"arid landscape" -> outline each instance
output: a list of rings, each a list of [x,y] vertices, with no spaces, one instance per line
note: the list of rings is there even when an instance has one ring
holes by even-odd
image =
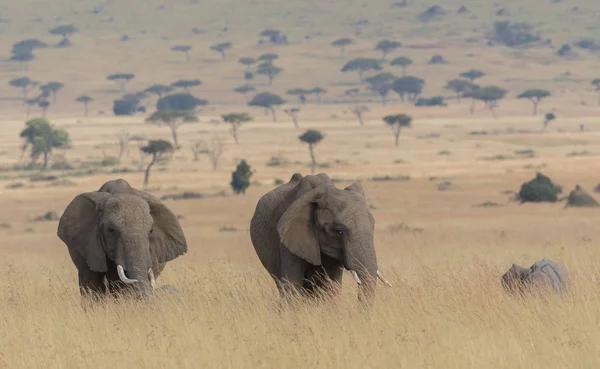
[[[600,354],[600,226],[600,208],[565,208],[565,202],[519,203],[519,187],[541,172],[563,187],[562,198],[578,185],[599,200],[600,168],[600,80],[600,39],[596,39],[600,3],[585,0],[483,1],[327,1],[225,0],[23,1],[0,4],[0,153],[0,368],[298,368],[596,368]],[[310,146],[297,138],[309,129],[321,132],[324,138],[313,147],[318,172],[327,173],[340,188],[360,180],[376,223],[375,240],[379,269],[394,286],[378,285],[374,305],[368,310],[357,303],[355,282],[346,272],[340,298],[282,306],[276,286],[261,264],[250,241],[249,223],[259,198],[296,173],[311,174]],[[159,197],[179,217],[188,242],[188,253],[169,263],[156,282],[180,289],[177,295],[159,295],[149,301],[106,301],[87,311],[82,309],[75,268],[64,243],[57,237],[58,218],[76,194],[96,190],[105,182],[118,177]],[[157,109],[157,97],[148,87],[198,79],[202,82],[188,88],[190,94],[205,101],[193,110],[197,122],[183,123],[178,130],[179,147],[153,166],[146,186],[143,175],[152,158],[139,150],[153,140],[173,141],[169,127],[146,121]],[[564,297],[551,294],[523,298],[505,293],[499,279],[514,262],[527,267],[544,257],[558,261],[571,272],[571,287]],[[68,132],[69,144],[53,146],[46,170],[20,137],[27,121],[44,115],[53,128]],[[474,83],[506,90],[497,100],[474,92],[457,101],[455,92],[444,87],[469,69],[484,72]],[[401,55],[412,60],[405,73],[425,81],[417,96],[400,102],[402,68],[390,62]],[[248,106],[244,96],[233,89],[249,85],[248,100],[265,91],[279,95],[286,103],[273,105],[277,122],[265,105]],[[255,170],[243,196],[232,193],[232,173],[243,158]],[[341,72],[345,65],[358,57],[379,62],[380,71],[365,70],[362,83],[356,71]],[[238,145],[221,115],[246,112],[253,118],[238,128]],[[401,129],[397,145],[384,116],[406,113],[413,121]],[[549,92],[532,116],[532,101],[517,96],[531,88]],[[391,72],[384,105],[372,77]],[[113,100],[136,101],[132,114],[115,115]],[[382,40],[401,42],[383,60],[376,46]],[[278,59],[244,66],[239,60],[271,53]],[[416,106],[416,97],[428,98],[443,96],[443,106]],[[502,38],[500,22],[528,25],[509,28],[517,36]],[[307,91],[305,104],[292,89],[326,89],[321,97]],[[107,75],[132,73],[123,90]],[[72,25],[65,42],[51,29]],[[27,99],[14,79],[29,78]],[[23,40],[38,40],[43,47],[13,46]],[[343,51],[331,43],[342,38],[352,39]],[[42,87],[60,81],[55,98]],[[279,30],[273,40],[259,35],[265,30]],[[90,97],[87,116],[80,96]],[[356,110],[361,110],[365,125],[360,125]]]

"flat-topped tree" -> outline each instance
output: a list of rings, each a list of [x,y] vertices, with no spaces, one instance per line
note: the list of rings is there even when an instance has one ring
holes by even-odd
[[[402,46],[400,42],[388,40],[381,40],[376,44],[375,49],[382,52],[382,60],[386,60],[387,55],[394,50]]]
[[[298,121],[298,115],[300,111],[300,109],[298,108],[291,108],[289,109],[285,109],[283,110],[285,114],[289,116],[292,120],[295,128],[299,128]]]
[[[170,128],[175,148],[179,148],[178,139],[178,130],[181,125],[185,123],[194,122],[198,122],[198,118],[196,116],[192,111],[186,110],[158,110],[145,120],[147,122],[166,126]]]
[[[364,113],[369,111],[368,107],[369,106],[356,104],[352,109],[352,113],[356,116],[361,126],[364,126]]]
[[[251,57],[243,57],[239,59],[238,62],[243,65],[246,66],[246,69],[249,70],[251,66],[252,66],[257,63],[257,60]]]
[[[346,52],[346,48],[353,43],[352,39],[348,38],[339,38],[332,42],[331,45],[340,49],[340,57],[344,57]]]
[[[167,141],[163,140],[150,140],[147,145],[140,148],[140,151],[147,154],[152,155],[152,160],[148,165],[145,172],[144,181],[144,186],[148,186],[150,173],[151,168],[155,163],[164,159],[165,155],[169,154],[173,152],[173,147],[171,143]]]
[[[309,151],[311,159],[311,172],[314,173],[316,168],[317,164],[314,153],[314,146],[315,146],[322,141],[324,137],[320,131],[316,130],[309,129],[301,135],[299,136],[299,140],[304,143],[307,143],[309,147]]]
[[[600,78],[596,78],[598,79],[591,80],[593,81],[591,82],[597,92],[600,92]],[[599,102],[598,102],[600,105],[600,95],[599,98]]]
[[[26,118],[29,119],[31,112],[32,107],[36,106],[38,103],[38,99],[36,98],[32,99],[25,99],[24,102],[26,106]]]
[[[258,61],[260,61],[266,63],[272,63],[279,58],[279,55],[275,53],[267,53],[263,54],[258,57]]]
[[[410,127],[412,122],[412,117],[408,115],[404,114],[397,114],[395,115],[388,115],[383,118],[383,121],[392,128],[392,130],[395,140],[395,145],[397,148],[399,141],[399,137],[401,132],[401,128]]]
[[[390,65],[395,66],[400,66],[402,69],[402,76],[406,75],[406,68],[411,65],[413,64],[413,62],[411,58],[401,56],[401,57],[394,58],[390,63]]]
[[[370,84],[369,89],[373,91],[379,95],[381,99],[382,105],[386,105],[387,101],[387,97],[392,88],[391,83],[389,82],[382,82],[375,84]]]
[[[477,79],[482,77],[486,74],[483,72],[478,70],[472,69],[471,69],[467,71],[459,74],[460,77],[466,78],[472,82],[473,82]]]
[[[248,99],[247,95],[248,93],[256,91],[256,90],[252,85],[246,84],[246,85],[238,87],[233,90],[235,92],[243,95],[246,103],[248,103]]]
[[[275,107],[281,105],[285,104],[286,101],[282,99],[279,95],[267,92],[263,92],[256,95],[249,101],[248,105],[251,106],[261,107],[272,112],[273,121],[277,121]]]
[[[47,44],[43,43],[38,39],[26,39],[13,44],[11,52],[11,61],[16,61],[20,63],[25,63],[34,59],[35,59],[33,52],[35,49],[47,47]]]
[[[322,96],[328,92],[327,89],[317,86],[316,86],[309,90],[310,95],[311,94],[313,94],[317,96],[317,100],[319,104],[322,103]]]
[[[208,105],[209,101],[203,99],[199,99],[192,95],[188,93],[175,93],[173,94],[167,95],[161,98],[157,102],[157,110],[186,110],[193,111],[199,106],[203,106]]]
[[[63,37],[61,41],[58,44],[58,46],[64,47],[72,45],[69,39],[77,30],[73,25],[62,25],[53,28],[49,30],[49,33],[53,35],[59,35]]]
[[[353,88],[345,91],[344,90],[344,95],[349,96],[356,105],[358,102],[358,95],[360,91],[361,90],[357,88]]]
[[[256,70],[256,74],[264,75],[268,77],[269,85],[272,85],[272,82],[276,76],[282,72],[283,72],[283,69],[273,65],[273,64],[266,62],[264,62],[258,66]]]
[[[544,132],[546,130],[549,123],[550,122],[556,119],[556,118],[555,114],[551,113],[547,113],[545,116],[545,118],[543,124],[543,128]]]
[[[149,93],[155,94],[156,95],[160,98],[169,93],[173,91],[173,87],[159,84],[155,84],[144,90],[144,92]]]
[[[411,76],[403,76],[393,81],[391,86],[393,91],[395,91],[400,97],[403,102],[405,101],[405,96],[407,96],[409,101],[415,101],[418,96],[422,93],[425,84],[424,80],[417,77]]]
[[[347,62],[341,70],[341,72],[357,72],[359,76],[361,82],[364,82],[364,73],[368,71],[377,71],[383,69],[378,60],[369,58],[356,58]]]
[[[49,92],[49,93],[52,97],[52,103],[56,103],[57,99],[56,98],[57,93],[64,87],[64,84],[60,82],[52,81],[40,86],[40,88],[43,92],[44,90]]]
[[[223,121],[231,125],[231,133],[236,145],[239,144],[238,137],[238,130],[242,124],[247,122],[252,121],[252,117],[246,113],[229,113],[222,116]]]
[[[37,103],[40,108],[42,111],[42,117],[45,118],[46,118],[46,114],[48,109],[50,105],[50,102],[46,100],[42,99],[37,99]]]
[[[471,90],[463,95],[465,97],[471,97],[476,100],[481,101],[485,103],[485,107],[489,109],[492,113],[495,119],[496,117],[495,108],[497,107],[498,101],[504,98],[507,92],[507,91],[499,87],[495,86],[486,86],[480,88]]]
[[[195,80],[179,80],[171,84],[171,87],[176,88],[183,88],[185,92],[189,92],[190,88],[199,86],[202,84],[201,80],[197,79],[193,79]]]
[[[310,93],[310,91],[302,88],[295,88],[297,89],[292,89],[287,91],[286,93],[290,95],[296,96],[299,100],[300,104],[304,105],[306,102],[306,95]]]
[[[537,115],[538,106],[542,99],[551,96],[551,92],[547,90],[543,89],[528,89],[517,96],[518,99],[528,99],[532,102],[533,106],[533,115]]]
[[[63,129],[58,129],[52,126],[49,121],[43,118],[37,118],[26,122],[26,127],[20,133],[20,137],[26,140],[22,148],[24,153],[30,148],[31,165],[33,166],[42,155],[43,157],[43,168],[46,169],[54,148],[68,149],[70,145],[69,134]]]
[[[114,73],[116,74],[111,74],[107,76],[107,80],[114,81],[118,83],[121,92],[124,93],[125,91],[126,84],[130,81],[135,78],[135,75],[131,73]]]
[[[189,62],[190,61],[189,54],[192,48],[190,45],[176,45],[171,48],[172,51],[177,52],[181,52],[185,54],[185,58],[186,62]]]
[[[84,116],[88,117],[88,106],[89,102],[93,101],[93,98],[87,95],[82,95],[76,98],[76,102],[82,103],[84,106]]]
[[[455,92],[457,100],[460,104],[461,98],[464,93],[473,89],[474,85],[473,83],[467,80],[461,79],[455,79],[448,81],[444,88]]]
[[[9,81],[9,85],[13,87],[20,88],[22,91],[24,99],[27,99],[28,95],[28,93],[31,89],[32,88],[37,85],[34,81],[27,77],[20,77]]]
[[[233,44],[230,42],[226,42],[217,44],[211,46],[210,49],[220,54],[223,60],[226,60],[226,51],[232,48]]]

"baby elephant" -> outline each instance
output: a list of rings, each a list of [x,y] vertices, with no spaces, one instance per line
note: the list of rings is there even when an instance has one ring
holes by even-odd
[[[515,264],[502,276],[502,285],[507,291],[514,292],[523,292],[527,289],[543,286],[552,287],[554,291],[561,294],[565,292],[569,283],[569,273],[563,266],[554,261],[545,258],[536,262],[529,268],[524,268]]]

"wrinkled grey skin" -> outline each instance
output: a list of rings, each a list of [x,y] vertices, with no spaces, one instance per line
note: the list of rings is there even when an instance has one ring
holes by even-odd
[[[567,291],[570,277],[568,271],[561,265],[554,261],[545,258],[536,262],[529,268],[524,268],[515,264],[502,276],[502,284],[505,289],[512,292],[523,292],[534,287],[550,287],[556,292],[561,294]]]
[[[176,216],[157,198],[145,192],[134,189],[122,178],[105,183],[98,191],[83,193],[75,197],[65,210],[58,225],[58,236],[67,246],[71,257],[78,270],[81,295],[111,293],[123,290],[126,286],[120,279],[117,272],[117,265],[121,265],[124,269],[126,277],[139,281],[128,286],[136,295],[146,297],[152,292],[148,271],[151,267],[156,279],[159,276],[167,262],[187,252],[187,243],[182,229]]]
[[[343,269],[354,270],[358,275],[362,283],[359,288],[359,300],[370,301],[374,294],[374,283],[377,277],[377,261],[374,245],[374,219],[366,202],[364,192],[359,184],[355,183],[343,190],[336,188],[330,178],[325,174],[311,175],[304,177],[296,172],[289,182],[278,187],[262,196],[258,203],[250,225],[251,240],[263,265],[274,279],[282,296],[289,289],[306,293],[310,295],[323,287],[333,293],[338,289],[326,279],[338,283],[342,282]]]

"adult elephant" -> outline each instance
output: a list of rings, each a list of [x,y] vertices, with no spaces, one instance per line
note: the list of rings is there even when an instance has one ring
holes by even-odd
[[[78,269],[80,294],[117,292],[130,285],[137,295],[148,296],[155,285],[155,278],[162,272],[166,263],[187,252],[187,245],[184,233],[176,216],[157,198],[145,192],[134,189],[123,178],[107,182],[97,191],[83,193],[75,197],[64,211],[58,226],[58,236],[67,246],[73,262]]]
[[[375,280],[379,277],[387,283],[379,274],[374,243],[374,227],[375,221],[366,202],[363,188],[357,182],[342,190],[337,188],[326,174],[311,175],[304,177],[296,172],[289,182],[278,187],[262,196],[258,203],[250,225],[251,240],[262,264],[275,280],[279,290],[282,295],[290,288],[297,291],[304,291],[310,294],[321,288],[332,287],[331,281],[341,283],[343,268],[349,270],[359,285],[359,300],[370,300],[374,294]]]

